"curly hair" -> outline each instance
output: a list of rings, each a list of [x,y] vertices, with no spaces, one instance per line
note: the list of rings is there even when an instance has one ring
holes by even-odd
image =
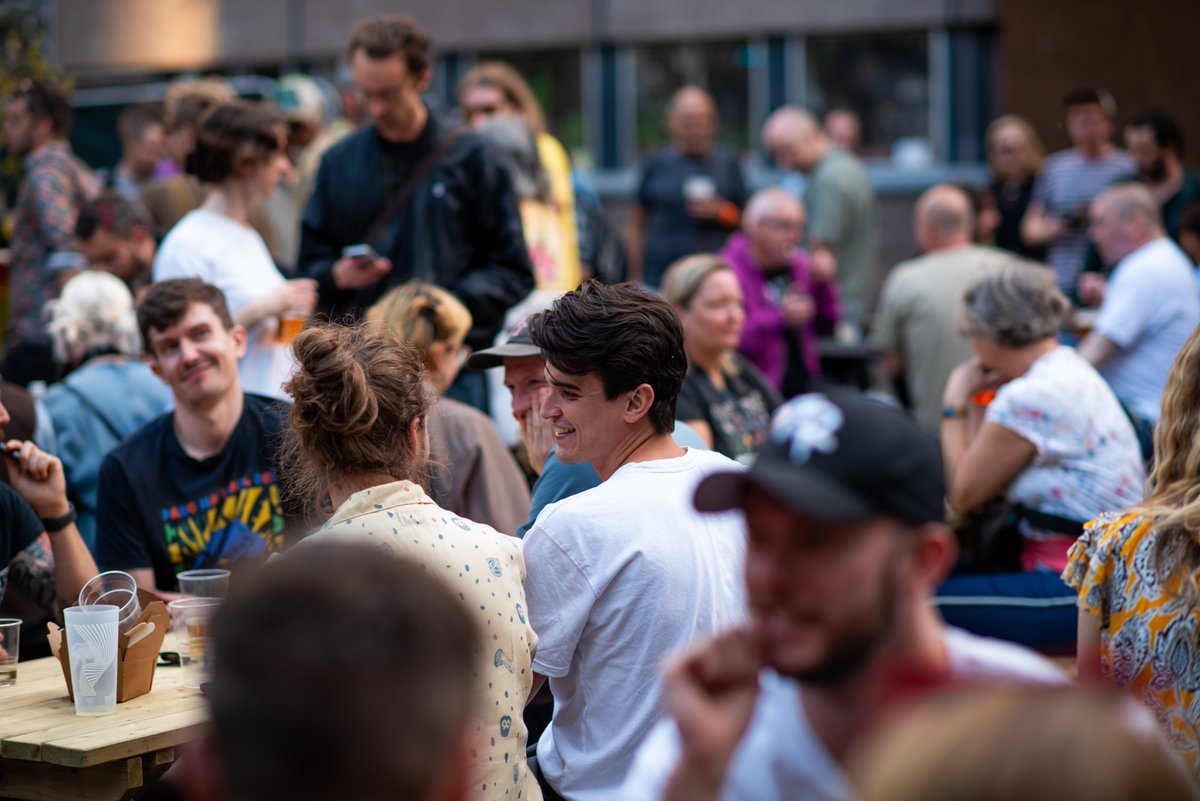
[[[387,58],[393,55],[401,56],[409,73],[416,76],[432,66],[433,50],[429,34],[411,18],[404,16],[386,16],[366,19],[358,23],[351,35],[346,48],[346,56],[352,60],[356,52],[361,51],[369,58],[375,60]]]
[[[676,402],[688,365],[685,349],[682,325],[673,307],[664,299],[629,283],[610,285],[593,279],[558,298],[550,309],[532,316],[529,325],[532,342],[543,350],[549,365],[569,375],[597,374],[601,380],[606,398],[610,400],[647,383],[655,395],[648,417],[657,433],[670,433],[674,427]]]
[[[398,479],[423,480],[427,453],[413,451],[408,434],[414,419],[423,427],[432,400],[423,383],[425,368],[418,349],[401,341],[381,326],[364,323],[349,324],[323,323],[304,329],[292,343],[298,367],[283,389],[294,399],[282,443],[281,466],[293,495],[324,514],[332,511],[328,490],[343,477],[363,473],[383,473]]]
[[[78,365],[89,352],[105,348],[130,357],[138,356],[141,344],[132,294],[122,280],[106,272],[84,270],[66,283],[59,297],[46,303],[48,319],[46,327],[52,338],[56,358],[68,365]]]

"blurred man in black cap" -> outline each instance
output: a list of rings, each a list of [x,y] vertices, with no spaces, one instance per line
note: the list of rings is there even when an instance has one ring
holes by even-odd
[[[651,733],[639,752],[621,797],[634,800],[839,799],[853,796],[839,762],[850,743],[898,696],[954,682],[1007,681],[1059,682],[1064,679],[1052,665],[1028,650],[945,627],[929,600],[953,564],[957,551],[953,533],[944,523],[944,487],[940,455],[935,443],[899,410],[872,401],[811,394],[792,399],[775,414],[769,440],[748,472],[715,473],[698,486],[694,505],[704,513],[741,509],[750,531],[745,574],[752,621],[747,628],[726,632],[683,654],[667,669],[664,705],[670,717]]]

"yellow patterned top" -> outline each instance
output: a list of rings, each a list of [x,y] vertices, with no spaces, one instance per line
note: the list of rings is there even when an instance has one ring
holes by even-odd
[[[1072,549],[1062,579],[1079,592],[1078,607],[1099,618],[1102,671],[1107,682],[1131,690],[1152,710],[1172,747],[1183,756],[1194,779],[1200,780],[1200,611],[1178,595],[1188,571],[1159,568],[1157,553],[1161,534],[1137,513],[1109,513],[1089,523]]]

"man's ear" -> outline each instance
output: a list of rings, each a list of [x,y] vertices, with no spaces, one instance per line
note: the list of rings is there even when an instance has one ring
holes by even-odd
[[[239,360],[245,356],[248,346],[248,333],[245,327],[236,324],[228,330],[235,344],[236,355]]]
[[[139,357],[152,371],[157,377],[165,383],[167,383],[158,362],[156,355],[143,350]]]
[[[431,83],[433,72],[432,67],[427,67],[415,76],[417,77],[416,87],[421,93],[427,92]]]
[[[627,402],[624,419],[627,424],[635,424],[648,414],[654,402],[655,397],[653,388],[648,384],[641,384],[632,391]]]
[[[928,523],[918,527],[913,553],[913,569],[920,584],[930,596],[950,573],[957,561],[959,553],[957,537],[950,527],[942,523]]]

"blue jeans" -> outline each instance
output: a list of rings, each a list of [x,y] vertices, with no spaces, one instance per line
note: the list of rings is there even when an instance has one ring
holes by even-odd
[[[953,576],[941,585],[933,601],[949,624],[977,634],[1020,643],[1043,653],[1055,655],[1069,655],[1075,653],[1077,630],[1077,594],[1054,573],[1044,568],[1027,572]]]

